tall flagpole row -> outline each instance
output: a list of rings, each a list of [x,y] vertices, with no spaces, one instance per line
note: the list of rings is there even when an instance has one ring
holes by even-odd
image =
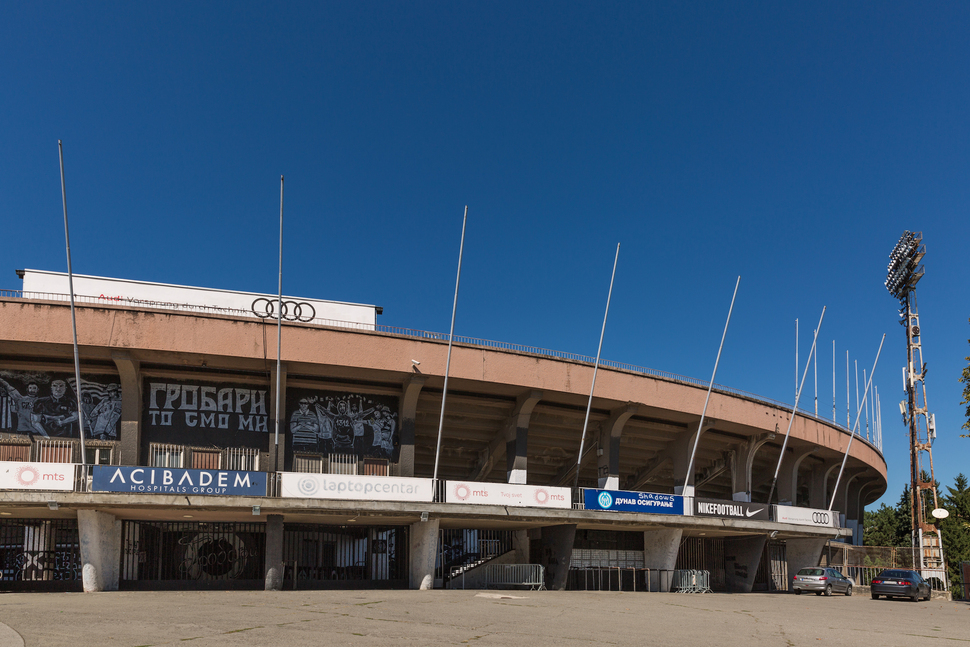
[[[595,363],[590,393],[581,437],[581,441],[579,451],[577,458],[576,472],[574,478],[574,487],[578,487],[579,474],[581,467],[585,440],[588,424],[600,357],[608,315],[620,247],[620,242],[617,245],[606,307]]]
[[[464,210],[456,283],[452,313],[443,389],[435,456],[433,479],[436,484],[438,473],[445,409],[447,391],[453,342],[453,337],[457,304],[457,299],[459,290],[464,241],[468,210],[467,204]]]
[[[77,336],[77,331],[75,307],[75,296],[74,292],[67,209],[66,200],[66,188],[64,168],[62,140],[58,140],[61,187],[66,246],[72,326],[74,360],[76,384],[77,411],[79,427],[81,454],[81,464],[85,465],[87,461],[85,442],[85,433],[83,415],[81,404],[81,390],[82,386],[80,373],[79,350]]]

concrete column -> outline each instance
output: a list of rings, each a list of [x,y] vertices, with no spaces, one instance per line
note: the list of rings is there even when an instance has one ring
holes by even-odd
[[[141,430],[142,392],[140,369],[139,362],[130,358],[128,352],[112,351],[112,358],[119,372],[122,401],[122,407],[119,433],[120,453],[118,460],[120,465],[140,465]]]
[[[732,468],[735,472],[734,478],[735,488],[732,498],[736,501],[751,502],[752,484],[752,477],[753,463],[756,455],[763,445],[775,437],[774,433],[758,435],[745,442],[737,453],[735,461],[732,461]]]
[[[648,569],[671,570],[675,568],[683,532],[682,528],[665,528],[661,529],[644,531],[644,567]],[[650,591],[656,591],[669,592],[672,577],[668,576],[664,577],[657,573],[655,577],[651,572],[650,577]]]
[[[820,463],[814,466],[811,472],[810,479],[810,500],[809,507],[820,509],[827,509],[831,494],[827,488],[827,481],[833,470],[839,469],[841,460],[839,463],[827,462]]]
[[[400,421],[398,459],[401,477],[414,477],[414,455],[416,410],[419,394],[426,381],[426,377],[419,374],[414,374],[406,378],[403,385],[400,403],[399,417]]]
[[[275,514],[268,514],[265,531],[266,535],[265,562],[265,590],[280,591],[283,586],[283,536],[284,532],[283,523],[283,515]]]
[[[548,526],[541,528],[540,546],[540,554],[535,562],[545,566],[545,578],[546,588],[550,590],[564,590],[566,585],[573,546],[575,540],[576,524],[561,524],[563,525]],[[537,556],[532,556],[534,560]]]
[[[791,591],[792,577],[802,568],[818,566],[826,542],[826,538],[788,538],[786,542],[786,556],[788,575],[788,590]]]
[[[613,410],[609,418],[601,427],[597,455],[598,487],[605,489],[619,489],[619,456],[621,435],[626,422],[637,412],[638,406],[632,403],[627,403],[627,405]]]
[[[674,494],[694,497],[694,488],[696,469],[696,462],[689,479],[686,491],[683,484],[687,478],[687,471],[695,441],[695,437],[699,431],[701,438],[706,431],[713,428],[715,421],[706,417],[704,427],[698,431],[697,424],[689,423],[687,431],[679,436],[671,443],[670,454],[673,466],[674,486]],[[698,451],[699,453],[701,440],[697,440]]]
[[[800,468],[803,462],[806,458],[814,453],[814,448],[806,451],[795,451],[785,456],[783,460],[779,474],[777,486],[777,497],[776,502],[782,504],[795,505],[797,498],[798,474]]]
[[[84,592],[117,591],[119,586],[121,555],[122,524],[114,515],[94,510],[77,510],[80,551],[82,566],[82,583]]]
[[[515,559],[514,563],[519,564],[526,564],[530,563],[530,541],[527,530],[516,530],[512,532],[512,543],[515,554]]]
[[[751,592],[757,571],[767,539],[766,535],[757,535],[724,539],[725,568],[726,584],[729,591],[747,593]]]
[[[439,519],[432,518],[427,521],[413,523],[410,527],[409,538],[410,565],[409,580],[409,588],[414,589],[428,590],[434,588],[434,577],[439,531]]]
[[[532,412],[542,397],[542,391],[531,391],[518,397],[516,404],[506,428],[506,445],[507,483],[527,484],[527,465],[528,429]]]
[[[280,404],[281,410],[280,417],[279,444],[276,446],[276,438],[275,429],[270,428],[269,449],[269,459],[266,471],[283,471],[285,467],[286,452],[285,451],[288,426],[285,415],[286,411],[287,365],[281,362],[280,369]],[[277,379],[275,363],[270,370],[270,388],[269,417],[275,426],[276,417],[276,387]]]

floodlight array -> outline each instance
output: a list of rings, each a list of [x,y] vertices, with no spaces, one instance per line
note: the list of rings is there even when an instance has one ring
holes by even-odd
[[[888,273],[885,285],[890,293],[897,299],[902,299],[909,290],[913,288],[923,275],[925,271],[919,264],[925,253],[925,247],[921,243],[922,239],[921,232],[911,232],[907,230],[899,240],[890,255],[890,262],[887,269]]]

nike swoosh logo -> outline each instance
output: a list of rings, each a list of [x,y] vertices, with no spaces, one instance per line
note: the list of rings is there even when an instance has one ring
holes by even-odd
[[[759,513],[764,510],[763,508],[758,510],[750,511],[746,512],[746,516],[750,518],[751,517]]]

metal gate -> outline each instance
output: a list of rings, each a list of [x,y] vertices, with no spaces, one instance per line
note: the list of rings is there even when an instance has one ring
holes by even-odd
[[[705,570],[710,572],[710,587],[715,590],[726,590],[726,582],[724,550],[723,538],[692,538],[682,540],[676,563],[676,570]]]
[[[284,588],[406,588],[408,575],[407,551],[408,539],[408,528],[404,526],[331,526],[304,524],[284,524],[283,559],[285,565]]]
[[[265,584],[264,574],[265,560],[265,523],[189,523],[167,522],[124,521],[122,528],[122,556],[120,589],[262,589]]]
[[[768,541],[762,554],[753,584],[753,591],[780,591],[787,592],[788,586],[786,544],[779,541]]]
[[[80,553],[77,520],[1,519],[0,524],[0,590],[75,591],[82,591]]]

